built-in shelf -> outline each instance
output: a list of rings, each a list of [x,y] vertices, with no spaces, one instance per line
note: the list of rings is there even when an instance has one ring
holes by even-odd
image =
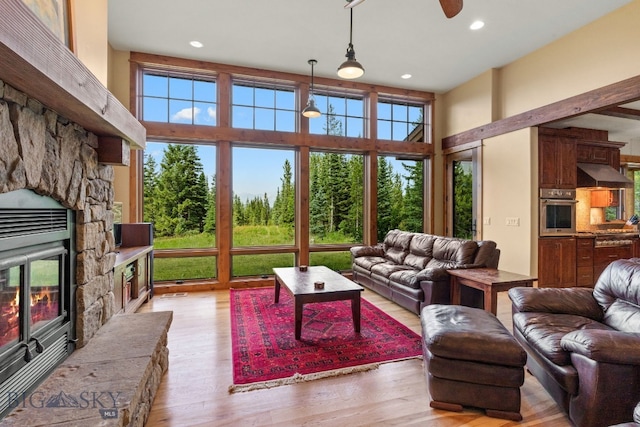
[[[0,69],[0,79],[38,101],[55,112],[100,137],[118,137],[105,140],[107,144],[124,140],[134,149],[144,148],[146,139],[146,130],[140,123],[97,78],[52,32],[48,30],[21,0],[1,0],[0,5],[0,55],[2,62]]]
[[[114,293],[116,300],[117,313],[135,313],[139,307],[151,297],[152,286],[152,279],[153,245],[148,246],[124,247],[119,248],[116,258],[114,269]],[[133,270],[133,277],[127,277],[126,273],[130,266]]]

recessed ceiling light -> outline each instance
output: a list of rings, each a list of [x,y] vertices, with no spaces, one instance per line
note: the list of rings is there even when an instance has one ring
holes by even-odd
[[[196,48],[202,48],[203,46],[204,45],[200,42],[195,40],[190,42],[190,45]]]
[[[480,20],[476,20],[470,25],[470,29],[473,30],[477,30],[483,28],[485,24],[484,22]]]
[[[412,75],[407,73],[400,76],[402,77],[400,78],[405,79],[409,79],[413,76]]]

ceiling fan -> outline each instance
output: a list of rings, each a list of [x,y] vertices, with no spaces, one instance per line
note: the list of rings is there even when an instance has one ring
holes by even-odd
[[[452,18],[458,14],[462,10],[463,4],[463,0],[439,0],[444,13],[447,18]],[[345,8],[352,8],[360,4],[366,0],[347,0],[347,5],[346,3]]]

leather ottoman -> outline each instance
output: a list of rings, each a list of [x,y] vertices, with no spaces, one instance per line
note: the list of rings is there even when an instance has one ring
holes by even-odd
[[[425,372],[431,397],[430,407],[454,411],[462,411],[464,405],[484,409],[487,416],[518,421],[522,420],[520,409],[521,402],[520,387],[524,381],[524,367],[527,358],[526,353],[515,339],[494,315],[481,309],[455,305],[428,305],[421,311],[421,318]]]

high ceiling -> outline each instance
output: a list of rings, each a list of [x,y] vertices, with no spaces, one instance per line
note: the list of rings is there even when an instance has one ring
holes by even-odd
[[[503,66],[577,29],[626,4],[632,0],[467,0],[461,13],[449,20],[445,17],[438,0],[368,0],[353,9],[353,43],[357,58],[367,71],[359,81],[390,86],[443,93],[489,69]],[[349,38],[349,9],[345,9],[346,0],[109,0],[109,42],[115,49],[137,51],[301,74],[310,74],[308,59],[316,58],[315,75],[337,79],[336,69],[344,60]],[[484,20],[485,27],[476,31],[469,30],[469,25],[477,19]],[[198,49],[188,45],[191,40],[199,40],[205,46]],[[405,80],[399,76],[410,73],[412,78]]]

